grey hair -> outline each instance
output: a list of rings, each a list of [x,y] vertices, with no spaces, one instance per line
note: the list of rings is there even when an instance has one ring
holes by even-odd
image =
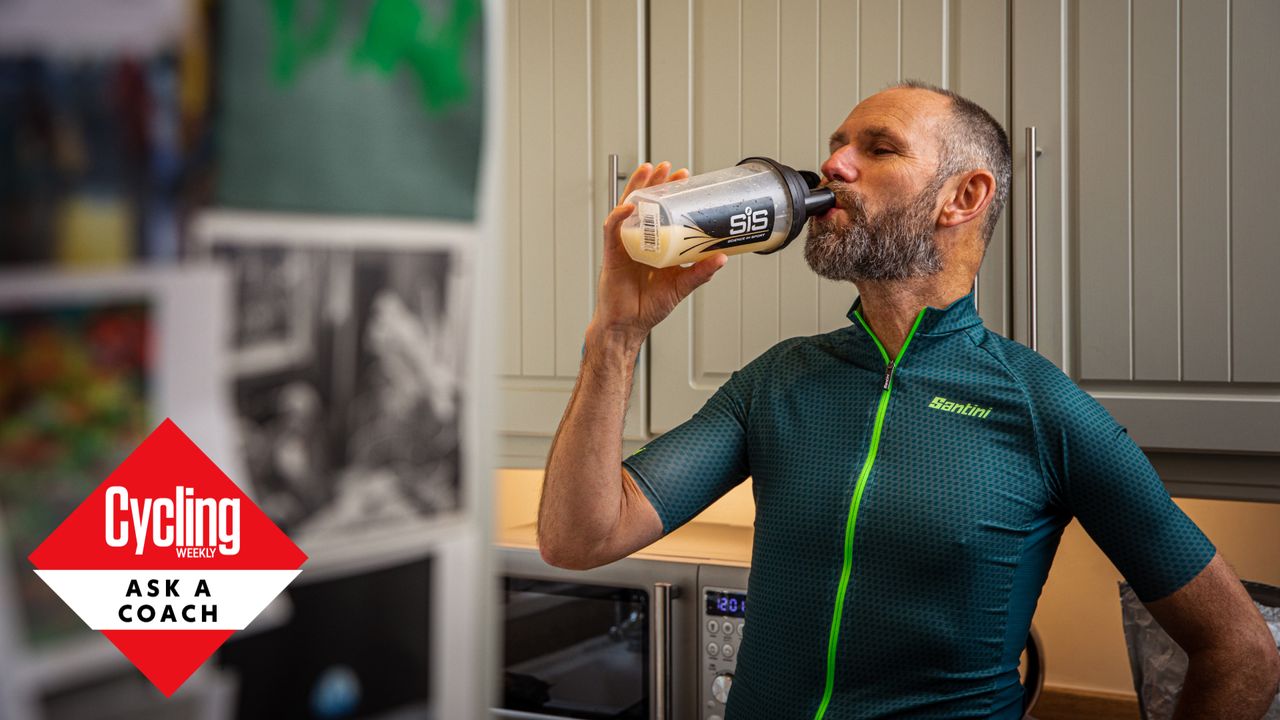
[[[989,246],[996,224],[1008,198],[1011,173],[1011,148],[1006,132],[990,113],[977,104],[953,91],[918,80],[906,80],[890,88],[920,89],[943,95],[951,100],[951,117],[940,138],[942,151],[937,177],[944,180],[961,173],[982,169],[991,172],[995,179],[995,193],[989,206],[981,230],[985,247]]]

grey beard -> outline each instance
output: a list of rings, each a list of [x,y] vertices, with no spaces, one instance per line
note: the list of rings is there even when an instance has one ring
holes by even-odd
[[[868,216],[861,197],[846,190],[835,189],[848,218],[848,225],[840,226],[814,218],[811,222],[804,250],[805,260],[817,275],[831,280],[857,282],[865,280],[898,280],[935,274],[942,269],[942,259],[933,238],[935,228],[934,207],[941,183],[935,181],[908,202],[888,207],[873,217]]]

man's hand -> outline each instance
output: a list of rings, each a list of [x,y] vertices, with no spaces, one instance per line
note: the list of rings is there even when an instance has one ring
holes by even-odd
[[[670,174],[670,164],[664,161],[655,167],[646,162],[638,167],[626,185],[622,202],[610,212],[604,224],[604,251],[595,313],[588,331],[588,340],[602,333],[625,341],[628,346],[638,347],[653,327],[673,311],[678,304],[696,288],[709,280],[728,260],[724,254],[713,255],[687,268],[682,267],[654,268],[631,259],[622,242],[620,229],[624,220],[634,212],[635,206],[625,201],[632,191],[688,177],[688,170],[682,169]]]
[[[1189,667],[1175,713],[1175,720],[1251,720],[1263,717],[1276,695],[1280,676],[1280,657],[1266,624],[1234,572],[1219,555],[1215,555],[1203,571],[1185,586],[1171,595],[1146,605],[1159,624],[1188,653]]]

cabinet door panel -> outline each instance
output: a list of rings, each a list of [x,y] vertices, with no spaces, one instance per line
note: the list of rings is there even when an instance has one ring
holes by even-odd
[[[583,334],[591,316],[600,259],[601,226],[608,209],[607,156],[618,153],[624,173],[644,158],[644,3],[609,0],[510,0],[507,17],[506,146],[512,161],[503,199],[506,209],[504,274],[506,327],[501,379],[504,415],[499,429],[508,436],[551,437],[570,397],[580,362]],[[632,439],[644,438],[647,395],[644,361],[637,371],[623,436]],[[521,443],[521,455],[538,454],[526,441]]]
[[[1201,1],[1184,3],[1181,21],[1180,46],[1182,70],[1180,79],[1180,173],[1197,181],[1180,184],[1182,266],[1187,268],[1187,277],[1181,284],[1182,379],[1188,381],[1229,381],[1230,321],[1229,251],[1223,239],[1230,235],[1230,155],[1222,151],[1229,146],[1230,106],[1229,13],[1218,3]]]
[[[1272,309],[1280,302],[1280,286],[1271,279],[1280,265],[1280,243],[1270,215],[1268,171],[1280,161],[1280,150],[1267,140],[1280,93],[1280,66],[1272,40],[1280,28],[1280,5],[1266,2],[1183,2],[1084,0],[1033,1],[1015,5],[1013,98],[1018,126],[1041,123],[1038,206],[1040,219],[1039,309],[1041,350],[1107,407],[1145,449],[1280,453],[1280,365],[1274,359],[1280,346],[1280,326]],[[1025,151],[1015,141],[1016,188],[1023,188]],[[1060,289],[1045,290],[1046,278],[1061,279]]]
[[[769,155],[796,168],[816,170],[826,155],[826,139],[859,100],[905,77],[903,72],[967,92],[1003,121],[1007,115],[1005,2],[965,2],[966,25],[959,23],[959,3],[942,0],[866,2],[751,0],[652,0],[650,17],[655,57],[651,86],[653,157],[688,165],[694,174],[729,166],[750,155]],[[653,392],[649,430],[660,434],[689,418],[730,374],[784,338],[828,331],[849,324],[845,315],[856,294],[854,286],[821,280],[804,264],[804,232],[786,250],[768,255],[739,255],[653,331],[651,349]],[[1006,240],[993,242],[995,262],[984,269],[988,293],[981,306],[995,309],[997,330],[1002,326],[1007,272],[1002,272]]]
[[[1083,80],[1068,107],[1076,129],[1071,155],[1070,191],[1076,199],[1067,222],[1073,222],[1080,267],[1078,302],[1080,328],[1088,328],[1079,338],[1079,364],[1081,377],[1092,379],[1130,379],[1132,371],[1131,340],[1133,333],[1131,192],[1132,188],[1132,154],[1129,106],[1129,5],[1109,0],[1083,0],[1073,5],[1074,21],[1079,29],[1069,71]]]
[[[1177,68],[1179,42],[1177,5],[1163,0],[1134,0],[1133,13],[1141,20],[1132,24],[1132,176],[1144,180],[1132,183],[1132,281],[1133,303],[1132,332],[1132,376],[1150,380],[1179,380],[1180,368],[1180,324],[1176,313],[1167,310],[1179,306],[1180,284],[1178,241],[1179,174],[1178,169],[1178,76],[1168,68]]]
[[[780,77],[787,80],[780,83],[779,154],[802,167],[817,170],[820,163],[819,151],[834,125],[825,130],[820,120],[820,78],[816,82],[812,71],[819,66],[820,32],[818,23],[822,10],[817,3],[790,4],[780,18],[779,33],[781,46],[788,51],[779,55]],[[803,256],[803,240],[798,238],[792,246],[778,254],[779,292],[778,323],[795,335],[816,335],[820,316],[819,287]]]
[[[1011,67],[1007,41],[1010,31],[1008,9],[1005,3],[996,0],[962,1],[946,4],[947,52],[944,70],[945,85],[987,109],[1012,134],[1009,86]],[[1012,298],[1010,237],[1012,195],[1007,199],[986,251],[979,275],[978,306],[986,327],[1005,335],[1012,334],[1011,307]]]
[[[902,0],[900,7],[901,66],[900,73],[903,78],[920,80],[941,86],[946,86],[946,56],[947,46],[945,34],[948,22],[946,0]]]
[[[1231,231],[1228,245],[1231,258],[1231,331],[1232,335],[1231,378],[1243,382],[1280,383],[1280,321],[1275,310],[1280,304],[1280,236],[1275,219],[1275,175],[1280,163],[1280,147],[1275,140],[1276,118],[1280,111],[1280,55],[1276,51],[1276,38],[1280,36],[1280,4],[1270,0],[1238,0],[1231,5],[1231,139],[1229,144],[1231,161]],[[1280,437],[1273,449],[1280,450]]]

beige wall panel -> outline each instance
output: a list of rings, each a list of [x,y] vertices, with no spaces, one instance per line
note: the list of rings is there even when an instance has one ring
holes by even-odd
[[[694,110],[695,164],[699,173],[731,166],[742,158],[742,80],[743,55],[741,43],[742,21],[738,0],[709,0],[695,4],[695,39]],[[717,385],[743,363],[740,317],[743,287],[741,258],[730,258],[728,265],[700,289],[693,305],[693,371],[695,381]]]
[[[1132,55],[1133,189],[1133,357],[1135,380],[1179,380],[1180,341],[1179,242],[1178,70],[1179,58],[1178,7],[1166,0],[1133,0]]]
[[[605,194],[604,187],[593,188],[592,183],[599,175],[592,170],[600,164],[593,158],[590,95],[590,0],[556,0],[554,8],[553,46],[554,66],[554,146],[556,159],[553,176],[555,212],[554,260],[555,324],[554,344],[556,375],[569,378],[575,377],[579,368],[583,336],[593,306],[591,248],[598,241],[599,231],[593,222],[592,202],[594,193]]]
[[[901,78],[921,80],[943,87],[948,85],[947,51],[948,28],[948,0],[901,0]]]
[[[860,69],[859,42],[861,2],[857,0],[822,0],[819,4],[818,56],[819,60],[818,142],[821,162],[826,156],[827,138],[838,128],[861,97],[859,81]],[[819,332],[831,331],[849,324],[846,313],[856,295],[856,288],[851,284],[818,279]]]
[[[1130,119],[1128,111],[1130,66],[1129,51],[1130,10],[1128,4],[1106,0],[1083,0],[1075,5],[1075,69],[1078,77],[1090,79],[1078,85],[1073,119],[1078,131],[1072,182],[1076,205],[1073,211],[1080,268],[1078,299],[1080,343],[1080,377],[1088,379],[1131,379],[1131,302],[1131,168]]]
[[[824,148],[830,131],[818,125],[818,78],[814,70],[819,67],[818,1],[788,3],[780,23],[780,76],[788,80],[781,83],[780,145],[779,160],[797,169],[817,171],[826,154],[819,156],[819,148]],[[781,337],[816,334],[818,330],[818,279],[805,263],[803,251],[806,234],[804,230],[786,249],[777,253],[779,268]]]
[[[651,111],[649,120],[652,161],[669,160],[675,168],[687,167],[694,173],[702,170],[693,166],[690,117],[692,110],[691,94],[693,51],[692,0],[649,0],[649,12],[652,50],[649,54]]]
[[[1180,146],[1181,154],[1181,235],[1182,379],[1189,381],[1227,381],[1228,375],[1230,311],[1228,258],[1230,225],[1229,78],[1229,7],[1215,0],[1183,0],[1181,24]]]
[[[519,172],[505,172],[503,176],[504,219],[503,230],[503,322],[501,372],[505,375],[515,375],[521,372],[522,339],[521,286],[521,214],[523,186]],[[505,71],[506,113],[504,129],[507,153],[514,158],[521,158],[520,27],[518,5],[515,0],[509,0],[507,6]]]
[[[1008,108],[1008,29],[1006,6],[1004,0],[967,0],[948,4],[949,61],[948,74],[951,89],[979,104],[1010,132]],[[1002,334],[1008,334],[1011,288],[1009,282],[1009,209],[1007,203],[986,252],[980,274],[979,311],[987,327]]]
[[[759,155],[772,158],[779,157],[780,119],[780,71],[779,0],[742,0],[742,38],[741,119],[743,156]],[[742,297],[740,305],[732,309],[741,327],[741,359],[745,364],[779,341],[781,301],[780,297],[779,252],[767,255],[743,254],[730,259],[742,265]]]
[[[1280,382],[1280,323],[1276,309],[1280,304],[1280,234],[1276,221],[1276,171],[1280,166],[1280,144],[1276,140],[1277,118],[1280,114],[1280,54],[1276,51],[1280,30],[1280,4],[1272,0],[1237,0],[1232,5],[1231,56],[1231,155],[1232,379],[1241,382]]]
[[[551,376],[555,373],[554,350],[554,263],[553,240],[555,236],[553,195],[546,177],[555,167],[554,146],[547,140],[554,135],[552,36],[551,0],[521,0],[519,19],[521,26],[521,54],[520,83],[522,95],[519,168],[522,190],[520,217],[522,234],[521,275],[526,281],[542,277],[542,282],[525,282],[521,283],[522,367],[524,376]]]
[[[651,50],[649,54],[651,75],[650,89],[652,154],[655,159],[669,159],[678,166],[687,166],[694,174],[703,171],[693,157],[694,73],[697,68],[693,49],[704,37],[695,33],[693,0],[649,0]],[[683,421],[699,408],[707,395],[691,387],[692,329],[694,310],[716,283],[714,279],[676,307],[672,314],[651,332],[649,347],[652,377],[649,431],[658,435]]]
[[[859,36],[861,3],[857,0],[820,0],[818,7],[817,51],[819,64],[818,81],[819,93],[818,97],[819,151],[825,151],[827,137],[836,130],[859,100]]]
[[[596,179],[607,175],[607,155],[618,153],[620,171],[628,175],[646,154],[645,138],[648,107],[643,99],[646,91],[645,73],[647,46],[644,23],[644,0],[592,0],[591,9],[591,78],[592,124],[594,151],[590,166]],[[647,438],[646,422],[649,405],[647,354],[642,351],[635,374],[627,413],[624,420],[624,439]],[[596,180],[593,187],[595,215],[592,221],[593,237],[588,246],[592,256],[589,298],[594,302],[596,281],[601,260],[599,229],[608,213],[607,184]]]
[[[898,81],[901,77],[900,16],[900,3],[896,0],[877,0],[860,3],[859,48],[859,99],[863,99]]]

